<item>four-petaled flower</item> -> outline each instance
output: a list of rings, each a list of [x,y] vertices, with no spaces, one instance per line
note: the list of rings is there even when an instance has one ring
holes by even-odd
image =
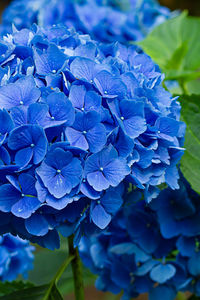
[[[92,155],[86,160],[84,172],[89,184],[97,191],[107,190],[110,186],[115,187],[131,172],[124,158],[118,157],[118,153],[112,145],[108,146],[101,151]]]
[[[70,193],[74,187],[76,187],[80,182],[82,175],[82,168],[81,163],[79,159],[73,156],[73,154],[69,151],[65,151],[57,147],[56,149],[48,153],[45,159],[40,166],[36,171],[42,181],[44,185],[53,196],[59,199]]]

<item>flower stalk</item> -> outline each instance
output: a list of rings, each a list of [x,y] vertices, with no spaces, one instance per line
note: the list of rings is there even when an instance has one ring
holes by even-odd
[[[73,235],[71,235],[68,239],[69,255],[74,257],[72,261],[71,261],[73,277],[74,279],[74,289],[75,299],[78,300],[83,300],[85,299],[84,295],[84,291],[83,274],[81,261],[79,256],[78,247],[74,248],[73,241]]]

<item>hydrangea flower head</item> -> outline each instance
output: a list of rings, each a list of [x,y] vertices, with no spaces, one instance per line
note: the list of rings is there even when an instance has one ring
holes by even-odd
[[[27,241],[21,239],[10,234],[6,234],[0,237],[0,251],[1,253],[0,258],[1,256],[0,263],[0,277],[1,281],[10,281],[15,280],[18,276],[19,275],[23,275],[24,278],[27,278],[27,272],[32,269],[33,265],[32,265],[34,257],[33,253],[34,249],[34,247],[30,245]]]
[[[133,40],[140,40],[156,26],[170,18],[172,14],[167,8],[160,6],[156,0],[135,0],[126,1],[125,6],[123,1],[106,1],[92,0],[78,1],[68,0],[64,1],[60,0],[25,0],[15,0],[8,6],[3,15],[3,25],[1,29],[3,33],[5,33],[11,30],[11,25],[14,24],[17,29],[28,28],[35,22],[41,26],[47,26],[57,24],[64,24],[84,33],[89,33],[91,37],[99,41],[106,42],[112,42],[117,40],[123,43]]]
[[[199,266],[200,256],[199,240],[200,236],[199,218],[200,212],[199,195],[194,192],[186,181],[182,179],[179,194],[169,188],[162,191],[157,199],[153,199],[150,205],[146,205],[140,192],[135,190],[124,194],[125,204],[118,212],[105,231],[99,233],[88,237],[82,237],[79,247],[80,256],[85,265],[94,273],[98,275],[96,282],[96,286],[99,290],[111,292],[118,295],[122,289],[124,293],[121,299],[128,300],[142,293],[149,293],[149,299],[158,300],[162,297],[167,300],[174,300],[179,291],[189,291],[200,296],[199,283],[200,270]],[[163,225],[171,232],[175,231],[174,235],[166,236]],[[177,223],[178,233],[172,224]],[[166,226],[166,217],[168,214],[169,220]],[[164,210],[166,210],[166,215],[164,218]],[[170,213],[168,207],[171,206]],[[168,198],[168,202],[164,199]]]
[[[99,44],[86,35],[81,35],[61,25],[44,28],[35,25],[30,29],[16,30],[1,40],[1,66],[2,74],[0,90],[0,121],[3,125],[1,129],[0,160],[0,207],[3,232],[11,232],[51,248],[59,246],[58,230],[67,235],[73,232],[78,236],[83,232],[92,232],[97,229],[104,229],[123,203],[122,196],[130,183],[145,191],[148,202],[157,192],[157,186],[162,183],[166,183],[173,188],[177,188],[178,173],[176,166],[183,152],[182,145],[184,134],[184,124],[179,121],[180,107],[179,102],[161,87],[162,74],[147,55],[138,53],[134,47],[126,47],[114,42],[111,46]]]

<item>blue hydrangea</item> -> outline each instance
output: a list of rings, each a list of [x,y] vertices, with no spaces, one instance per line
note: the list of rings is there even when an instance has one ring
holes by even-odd
[[[106,1],[92,0],[78,1],[68,0],[64,1],[60,0],[25,0],[14,0],[3,13],[3,25],[1,28],[2,33],[11,32],[11,25],[14,24],[17,29],[28,28],[34,23],[44,26],[58,24],[64,24],[68,26],[72,26],[78,31],[85,33],[89,33],[96,40],[104,42],[112,42],[117,40],[123,43],[126,43],[131,40],[137,41],[141,39],[156,26],[173,16],[168,8],[160,6],[157,0],[133,0],[122,2],[124,1]]]
[[[30,29],[15,30],[12,34],[4,37],[0,43],[1,53],[0,111],[1,133],[0,156],[0,211],[2,215],[0,223],[3,232],[10,232],[52,249],[59,246],[58,230],[65,235],[75,233],[77,244],[83,232],[87,234],[106,228],[123,203],[122,195],[130,183],[145,191],[145,197],[148,202],[159,192],[158,186],[162,183],[166,183],[173,189],[178,188],[178,172],[176,167],[183,153],[182,147],[185,125],[180,120],[180,105],[177,99],[172,97],[161,85],[163,77],[158,68],[147,55],[138,53],[134,46],[126,47],[118,43],[100,46],[87,35],[78,34],[73,30],[60,25],[41,29],[35,25]]]
[[[10,234],[4,234],[4,235],[0,237],[0,280],[3,281],[10,281],[14,280],[19,276],[17,275],[21,275],[25,278],[27,278],[28,273],[27,272],[32,269],[33,265],[32,265],[34,257],[33,253],[34,249],[34,247],[30,245],[27,241],[21,239]]]
[[[184,179],[182,179],[180,192],[176,192],[169,189],[162,191],[157,199],[152,200],[151,204],[147,205],[142,199],[143,195],[137,190],[127,192],[122,196],[126,200],[124,206],[119,211],[105,231],[99,233],[88,237],[82,237],[79,247],[80,254],[83,262],[93,273],[98,275],[96,282],[96,287],[103,291],[109,291],[117,295],[123,289],[122,300],[128,300],[142,293],[149,293],[149,299],[154,300],[158,300],[162,298],[166,300],[175,300],[178,291],[189,291],[199,296],[200,294],[200,280],[199,282],[200,270],[199,266],[200,258],[200,230],[199,226],[200,208],[199,195],[195,193]],[[168,228],[169,232],[175,233],[167,236],[163,228]]]

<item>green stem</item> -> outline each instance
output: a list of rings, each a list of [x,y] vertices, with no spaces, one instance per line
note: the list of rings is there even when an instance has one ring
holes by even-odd
[[[71,263],[72,265],[72,269],[74,281],[74,287],[75,299],[78,300],[84,300],[84,290],[83,277],[82,266],[79,255],[78,248],[74,248],[73,241],[73,236],[70,236],[68,239],[69,253],[72,256],[74,256],[74,258]]]
[[[67,257],[67,258],[60,267],[56,273],[50,284],[48,289],[45,294],[43,298],[43,300],[48,300],[50,295],[53,288],[57,283],[61,277],[63,273],[67,267],[75,257],[74,255],[71,255]]]

